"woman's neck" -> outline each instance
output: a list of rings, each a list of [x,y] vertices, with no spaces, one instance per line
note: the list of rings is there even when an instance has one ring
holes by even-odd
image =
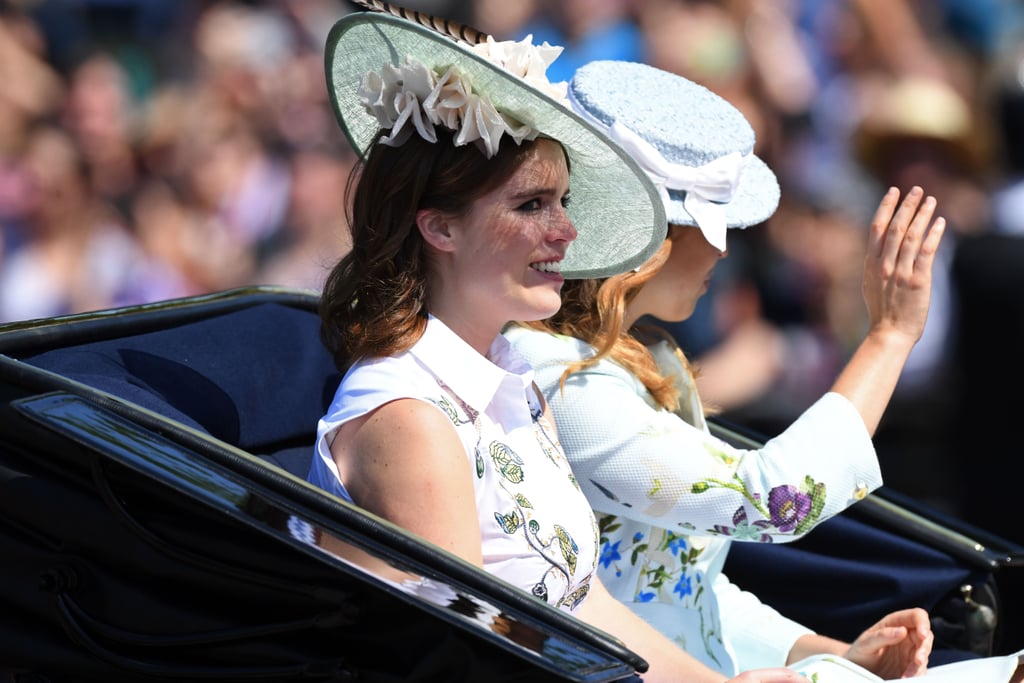
[[[494,341],[505,325],[496,325],[483,322],[479,319],[454,312],[442,311],[431,311],[432,315],[442,322],[453,332],[480,354],[486,357]]]

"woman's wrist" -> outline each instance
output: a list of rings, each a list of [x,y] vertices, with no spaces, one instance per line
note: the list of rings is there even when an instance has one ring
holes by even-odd
[[[794,643],[789,653],[786,663],[788,665],[816,654],[830,654],[844,657],[850,649],[850,644],[831,638],[811,633],[799,637]]]
[[[918,340],[920,336],[913,336],[893,327],[874,326],[868,331],[863,340],[861,346],[877,348],[888,357],[898,354],[904,357],[908,355]]]

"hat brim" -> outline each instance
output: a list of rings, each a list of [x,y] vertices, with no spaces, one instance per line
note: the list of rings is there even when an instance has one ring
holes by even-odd
[[[450,38],[412,22],[381,13],[357,12],[340,19],[331,29],[326,43],[325,61],[330,101],[340,124],[353,147],[363,155],[381,128],[375,118],[366,111],[355,93],[365,73],[388,64],[398,65],[407,55],[437,71],[454,65],[470,80],[476,93],[486,95],[497,110],[561,143],[569,159],[571,201],[567,211],[578,233],[561,267],[565,278],[604,277],[633,269],[647,260],[657,249],[667,234],[667,220],[657,190],[633,159],[602,132],[562,104]]]
[[[752,155],[732,199],[723,205],[728,228],[745,228],[762,223],[773,215],[780,200],[780,189],[775,174],[760,158]],[[678,225],[697,226],[697,222],[685,208],[684,203],[686,194],[684,191],[668,190],[669,201],[666,210],[668,223]]]

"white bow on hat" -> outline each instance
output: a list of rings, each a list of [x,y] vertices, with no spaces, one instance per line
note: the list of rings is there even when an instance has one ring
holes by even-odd
[[[723,205],[732,200],[751,156],[733,152],[717,158],[703,165],[694,167],[670,162],[652,145],[616,120],[608,130],[610,137],[627,151],[647,173],[658,188],[667,207],[669,202],[668,189],[686,191],[684,206],[693,218],[710,244],[721,251],[725,251],[727,223]]]

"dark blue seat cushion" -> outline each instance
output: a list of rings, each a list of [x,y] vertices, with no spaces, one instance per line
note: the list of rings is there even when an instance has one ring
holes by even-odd
[[[61,348],[23,359],[29,363],[115,395],[200,430],[253,454],[271,456],[272,461],[304,477],[312,452],[317,420],[325,411],[341,378],[319,338],[319,319],[315,312],[272,303],[265,303],[203,320],[133,336]]]
[[[732,581],[755,594],[787,616],[819,632],[851,641],[886,613],[915,606],[934,611],[940,601],[963,584],[981,585],[987,579],[987,572],[971,567],[935,547],[889,531],[854,517],[847,513],[828,520],[802,539],[786,544],[733,543],[724,570]]]

